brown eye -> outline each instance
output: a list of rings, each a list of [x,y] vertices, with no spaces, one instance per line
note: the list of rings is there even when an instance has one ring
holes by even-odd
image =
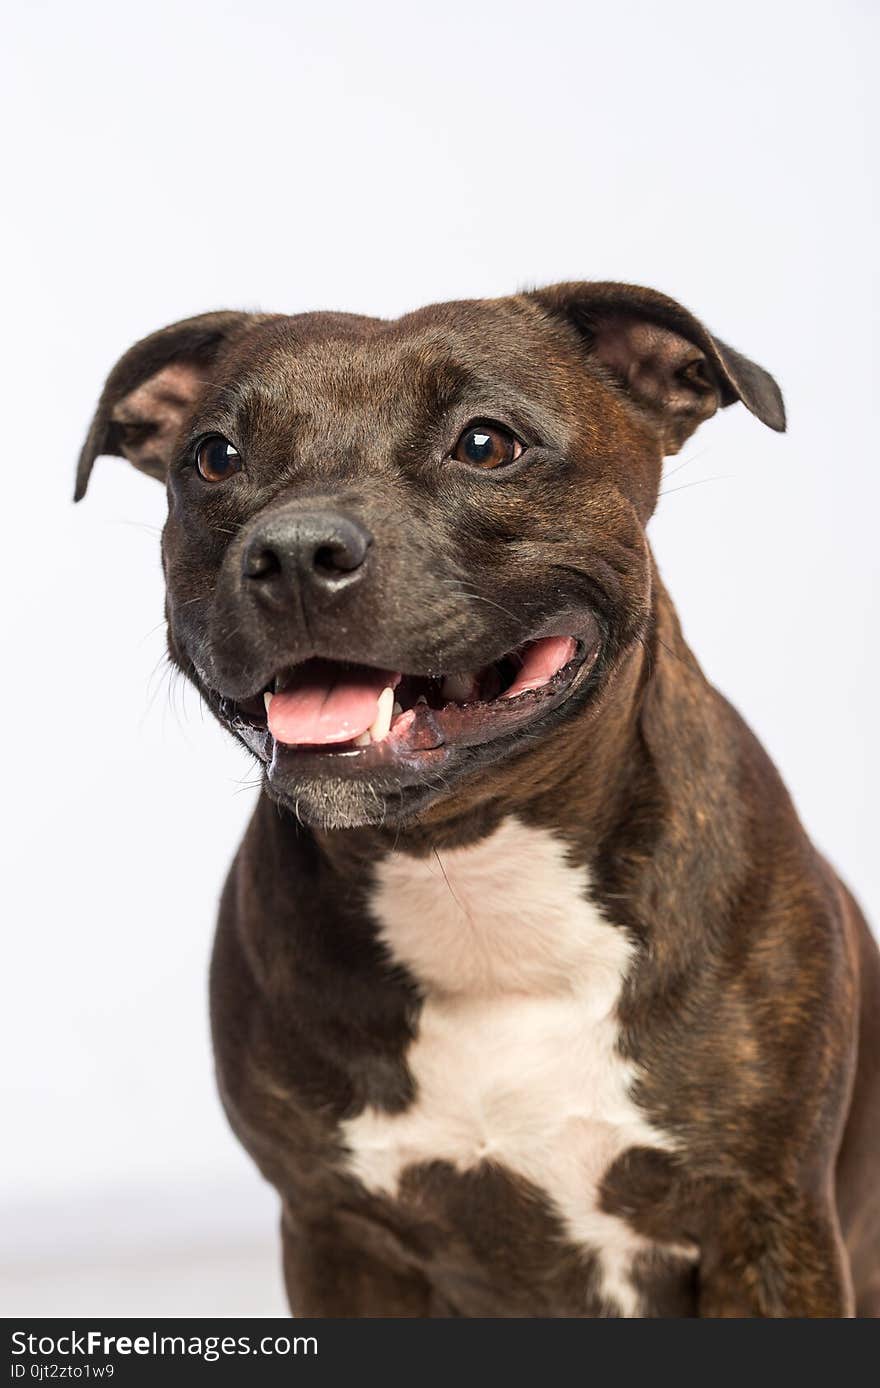
[[[456,460],[483,469],[491,469],[506,465],[517,459],[523,453],[523,445],[516,437],[498,425],[480,423],[470,426],[461,434],[451,456]]]
[[[211,435],[199,445],[196,455],[196,464],[199,472],[203,479],[212,483],[220,482],[240,471],[242,464],[240,455],[233,445],[220,435]]]

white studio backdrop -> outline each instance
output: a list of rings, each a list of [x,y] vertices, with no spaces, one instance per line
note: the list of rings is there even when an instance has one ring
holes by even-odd
[[[870,3],[744,0],[735,8],[680,2],[445,4],[154,3],[142,6],[49,0],[7,13],[4,303],[6,635],[4,650],[5,889],[3,1222],[12,1235],[0,1282],[8,1313],[261,1313],[280,1309],[273,1199],[227,1130],[214,1090],[206,1016],[206,971],[218,891],[254,799],[250,764],[162,667],[161,488],[116,460],[99,462],[84,505],[70,504],[75,458],[106,372],[132,341],[169,321],[215,307],[340,308],[390,317],[436,299],[494,295],[563,278],[621,278],[675,294],[721,336],[777,374],[786,395],[791,431],[776,437],[738,407],[715,417],[671,464],[652,539],[690,641],[709,674],[743,712],[780,766],[809,830],[880,922],[880,865],[876,845],[878,628],[877,179],[877,8]]]

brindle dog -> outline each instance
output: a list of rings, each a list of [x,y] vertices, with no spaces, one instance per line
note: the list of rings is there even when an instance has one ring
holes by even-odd
[[[265,785],[224,891],[210,985],[221,1094],[234,1129],[282,1200],[286,1283],[295,1313],[322,1316],[555,1316],[847,1317],[880,1315],[880,963],[855,901],[808,840],[772,763],[733,708],[708,684],[686,644],[645,538],[665,458],[719,407],[739,401],[773,430],[785,428],[777,384],[668,297],[628,285],[576,282],[500,300],[435,305],[393,322],[343,314],[212,313],[170,326],[134,346],[111,372],[80,460],[76,497],[82,497],[97,455],[115,452],[167,484],[169,510],[163,538],[170,654],[218,718],[261,763]]]

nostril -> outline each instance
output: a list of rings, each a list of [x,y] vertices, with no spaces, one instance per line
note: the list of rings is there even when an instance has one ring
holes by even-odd
[[[359,566],[363,559],[363,554],[355,554],[351,548],[343,543],[335,542],[328,542],[317,547],[313,555],[313,566],[320,574],[331,576],[351,572]]]
[[[257,580],[267,578],[281,571],[282,566],[278,555],[274,550],[266,546],[256,546],[248,550],[245,556],[244,568],[245,576]]]
[[[311,559],[312,567],[317,576],[329,581],[338,580],[357,571],[364,563],[371,538],[367,532],[350,524],[339,523],[334,533],[327,534],[319,539],[312,552]]]
[[[341,566],[337,563],[337,552],[333,546],[328,544],[319,547],[315,552],[313,558],[313,566],[320,572],[331,574],[339,571]]]

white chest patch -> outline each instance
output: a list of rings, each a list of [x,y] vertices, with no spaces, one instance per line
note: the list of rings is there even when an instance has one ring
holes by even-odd
[[[368,1188],[394,1195],[402,1172],[411,1164],[444,1159],[463,1171],[488,1160],[529,1180],[552,1200],[570,1238],[598,1256],[604,1297],[620,1315],[639,1315],[638,1299],[629,1275],[635,1254],[651,1246],[622,1221],[598,1208],[598,1188],[610,1164],[633,1144],[670,1148],[671,1142],[644,1119],[630,1097],[634,1069],[618,1052],[617,1004],[634,948],[623,931],[608,923],[588,899],[585,869],[570,865],[564,847],[553,835],[510,819],[480,843],[425,859],[393,854],[379,865],[372,910],[392,958],[406,967],[425,992],[418,1033],[406,1057],[417,1090],[413,1105],[395,1116],[370,1108],[342,1126],[352,1171]]]

